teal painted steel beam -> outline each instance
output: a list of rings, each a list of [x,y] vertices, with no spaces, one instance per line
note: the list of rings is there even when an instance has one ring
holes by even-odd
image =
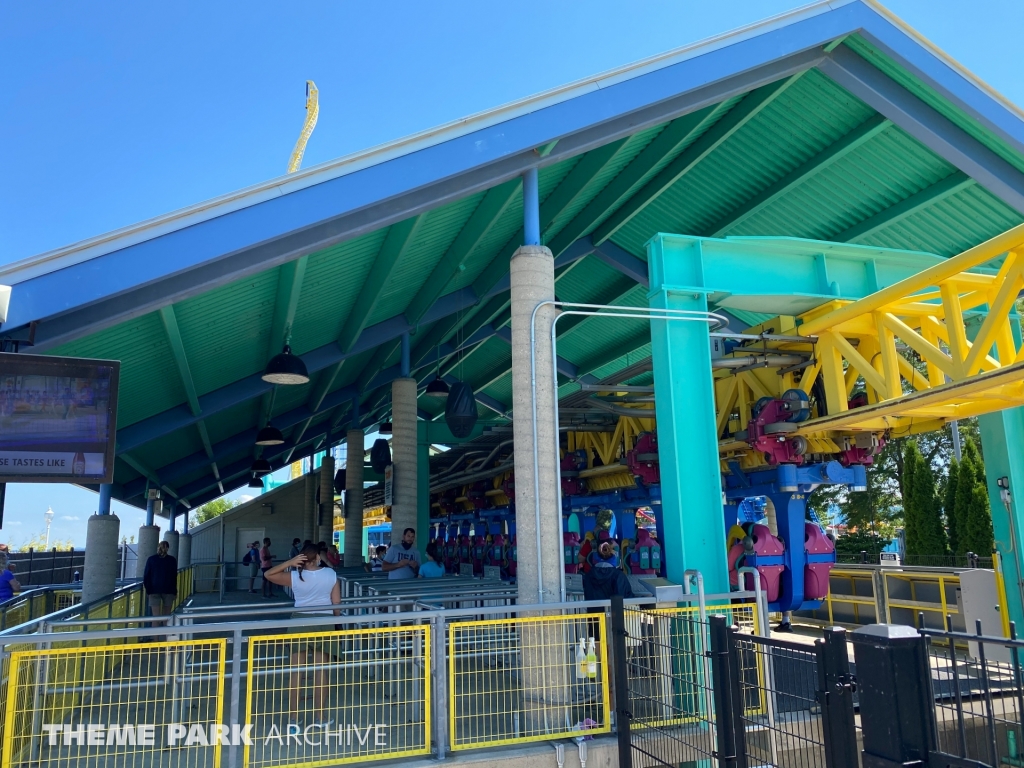
[[[661,474],[663,545],[675,555],[666,559],[666,576],[672,581],[684,584],[686,570],[700,570],[707,593],[727,593],[730,589],[725,544],[726,539],[716,425],[708,324],[701,322],[650,321],[655,388],[659,395],[655,401]],[[706,311],[707,296],[699,290],[677,290],[675,286],[698,286],[702,285],[701,242],[692,242],[684,249],[655,238],[647,245],[651,287],[648,300],[652,309]]]
[[[727,110],[723,102],[680,117],[672,121],[624,168],[565,226],[547,243],[556,257],[589,231],[607,215],[622,205],[631,191],[652,171],[683,148]]]
[[[720,146],[769,105],[800,77],[800,73],[761,87],[748,94],[718,121],[661,170],[599,226],[593,231],[592,238],[595,245],[599,245],[613,235]]]
[[[410,325],[415,326],[448,285],[465,267],[465,262],[498,222],[511,204],[520,194],[520,180],[514,180],[492,188],[486,193],[455,239],[435,266],[426,281],[406,307],[405,314]]]
[[[173,498],[179,498],[179,494],[176,490],[161,482],[158,474],[142,462],[127,453],[123,453],[116,456],[135,471],[147,479],[151,485],[161,488],[163,492]]]
[[[704,234],[710,237],[722,237],[730,230],[752,217],[819,173],[831,166],[888,129],[893,123],[879,114],[868,119],[839,139],[831,144],[708,228]]]
[[[171,350],[186,396],[189,407],[194,416],[200,416],[202,411],[197,394],[177,320],[173,304],[161,308],[159,312]],[[200,419],[196,424],[204,448],[209,458],[213,459],[212,447],[206,430],[204,421]],[[219,480],[219,471],[215,462],[211,461],[212,470]]]
[[[839,242],[856,242],[864,239],[917,213],[926,208],[975,185],[976,181],[960,171],[955,171],[951,175],[889,207],[836,235],[833,239]]]

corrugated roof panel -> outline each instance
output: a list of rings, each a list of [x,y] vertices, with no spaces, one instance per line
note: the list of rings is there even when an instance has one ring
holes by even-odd
[[[277,285],[277,268],[184,301],[176,305],[177,319],[196,390],[201,395],[261,370],[266,364],[269,332],[273,317]]]
[[[859,35],[850,35],[842,44],[848,47],[962,129],[985,145],[1019,170],[1024,171],[1024,157],[1000,137],[983,126],[976,120],[940,96],[936,92],[909,73]]]
[[[384,229],[311,255],[308,261],[292,332],[292,348],[300,354],[336,340],[356,298],[359,294],[387,233]]]
[[[145,444],[132,452],[132,457],[150,469],[156,469],[168,463],[203,450],[202,443],[196,426],[192,426],[187,428],[179,430],[156,441]]]
[[[545,232],[546,239],[550,239],[567,224],[613,179],[665,128],[665,123],[640,132],[628,138],[620,150],[584,188],[580,193],[559,215],[554,218]]]
[[[49,351],[48,354],[99,359],[116,359],[122,362],[118,402],[118,428],[123,427],[185,402],[186,395],[159,313],[150,313]]]
[[[480,193],[429,212],[420,227],[414,241],[396,266],[393,278],[385,288],[368,324],[373,324],[402,313],[425,281],[481,201],[485,193]]]

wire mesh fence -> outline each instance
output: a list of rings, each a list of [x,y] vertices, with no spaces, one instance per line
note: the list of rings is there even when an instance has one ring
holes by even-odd
[[[83,765],[145,765],[188,766],[217,768],[220,763],[220,742],[211,739],[210,723],[220,723],[224,685],[225,644],[224,640],[149,643],[144,645],[14,651],[9,658],[3,740],[2,764],[7,768],[62,768]]]
[[[273,766],[317,766],[428,754],[430,750],[431,700],[430,633],[427,625],[324,631],[298,625],[292,633],[250,637],[244,723],[251,726],[251,744],[244,747],[243,765],[258,768]]]
[[[565,736],[591,735],[610,732],[610,719],[606,615],[602,612],[561,616],[524,616],[478,621],[453,622],[448,628],[449,664],[449,738],[452,749],[528,742]]]
[[[1011,639],[985,638],[978,625],[974,636],[957,632],[927,632],[932,695],[935,701],[936,739],[939,752],[991,766],[1003,765],[1014,766],[1024,765],[1020,751],[1024,744],[1022,717],[1024,710],[1021,664],[1024,659],[1024,644],[1014,638],[1015,628],[1011,630]]]

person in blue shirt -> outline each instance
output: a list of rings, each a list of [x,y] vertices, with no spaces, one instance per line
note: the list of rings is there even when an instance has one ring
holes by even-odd
[[[7,552],[0,552],[0,602],[13,598],[16,593],[20,591],[21,587],[13,572],[9,567]]]
[[[419,568],[419,576],[422,578],[439,578],[445,576],[445,569],[443,563],[443,557],[436,543],[431,541],[426,548],[427,561]]]

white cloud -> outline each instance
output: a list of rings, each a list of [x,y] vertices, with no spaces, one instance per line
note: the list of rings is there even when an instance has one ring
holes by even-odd
[[[63,516],[59,519],[63,520],[72,521],[78,521],[80,518],[77,516],[73,516],[65,515],[67,516]]]

